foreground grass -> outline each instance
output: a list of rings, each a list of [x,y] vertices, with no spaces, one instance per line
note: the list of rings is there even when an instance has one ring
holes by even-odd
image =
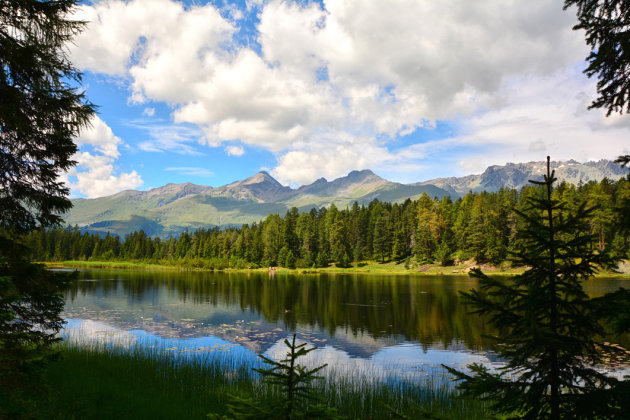
[[[259,383],[259,379],[246,364],[240,364],[238,360],[225,364],[202,359],[178,359],[160,352],[148,353],[125,350],[63,347],[59,360],[51,363],[47,373],[48,395],[37,403],[43,419],[202,419],[210,412],[225,413],[228,394],[256,398],[273,398],[274,391]],[[479,419],[488,417],[484,406],[481,402],[458,399],[450,388],[444,385],[418,387],[408,383],[375,384],[350,378],[319,381],[317,392],[346,417],[352,419],[376,419],[391,418],[392,412],[387,406],[406,416],[416,419],[419,407],[436,415],[454,419]]]

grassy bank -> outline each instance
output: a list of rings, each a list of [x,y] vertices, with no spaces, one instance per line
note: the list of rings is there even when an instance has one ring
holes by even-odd
[[[411,267],[407,266],[403,263],[390,262],[386,263],[380,263],[372,261],[367,261],[344,268],[333,265],[328,267],[291,269],[275,266],[273,272],[287,274],[341,273],[373,274],[386,275],[467,275],[473,265],[464,263],[457,265],[444,267],[437,264],[418,265]],[[165,264],[137,261],[81,261],[71,260],[60,262],[44,262],[49,268],[90,268],[123,269],[161,270],[188,271],[214,271],[237,272],[270,272],[270,267],[258,268],[230,268],[212,269],[184,264],[171,263]],[[494,274],[514,275],[523,272],[523,268],[498,267],[483,265],[484,271]]]
[[[47,382],[50,389],[49,395],[38,403],[42,418],[53,419],[203,419],[208,412],[225,413],[228,394],[259,398],[273,397],[267,385],[261,385],[250,369],[236,361],[225,365],[202,359],[178,359],[160,352],[148,353],[111,349],[93,349],[64,347],[59,360],[51,363],[47,375]],[[488,416],[481,402],[457,399],[449,387],[437,385],[420,387],[405,383],[376,385],[358,380],[319,380],[318,393],[345,416],[352,419],[389,418],[391,413],[387,406],[412,418],[418,417],[417,404],[429,412],[449,418],[481,419]]]
[[[149,270],[169,270],[173,271],[188,270],[191,268],[179,265],[168,265],[151,263],[127,261],[82,261],[68,260],[70,261],[56,262],[41,262],[50,268],[93,268],[116,269],[132,269],[136,270],[140,269]]]
[[[468,276],[470,269],[478,266],[469,262],[444,267],[438,264],[430,264],[407,266],[403,263],[390,262],[386,263],[380,263],[372,261],[367,261],[344,268],[333,266],[321,268],[306,268],[290,269],[279,267],[274,268],[274,273],[291,274],[342,273],[355,274],[402,275],[461,275]],[[64,261],[62,262],[43,262],[51,268],[94,268],[117,269],[153,270],[193,271],[257,272],[269,272],[270,268],[234,268],[212,269],[184,264],[171,263],[165,264],[137,261]],[[516,275],[525,272],[524,267],[494,266],[485,264],[480,267],[486,274],[495,275]],[[600,273],[595,277],[617,277],[630,278],[630,263],[625,261],[620,265],[621,273],[616,273],[609,271]]]

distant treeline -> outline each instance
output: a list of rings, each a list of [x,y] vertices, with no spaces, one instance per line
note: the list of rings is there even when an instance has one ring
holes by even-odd
[[[34,259],[45,261],[88,260],[105,261],[128,260],[214,269],[277,266],[296,268],[325,267],[332,263],[344,267],[363,260],[404,261],[408,264],[436,262],[446,266],[456,261],[473,259],[479,263],[500,264],[505,261],[514,243],[519,224],[514,210],[523,210],[524,197],[540,194],[537,186],[528,186],[521,190],[503,189],[495,193],[469,193],[453,202],[448,196],[440,200],[424,195],[414,201],[408,200],[401,204],[384,203],[374,199],[368,206],[355,204],[349,208],[339,209],[333,205],[301,213],[294,207],[283,216],[274,213],[258,223],[227,229],[201,229],[165,239],[149,237],[142,231],[130,234],[121,240],[118,236],[83,233],[77,228],[35,231],[28,238],[28,244],[32,250]],[[570,210],[584,204],[594,208],[590,224],[594,238],[592,246],[599,249],[607,249],[620,256],[628,255],[629,238],[620,234],[616,228],[621,202],[630,202],[630,181],[623,179],[615,182],[606,179],[578,186],[562,183],[554,192],[556,198]]]

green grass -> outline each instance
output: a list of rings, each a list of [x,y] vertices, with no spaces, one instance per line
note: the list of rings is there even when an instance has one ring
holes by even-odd
[[[343,273],[354,274],[399,275],[442,275],[455,276],[459,275],[468,276],[471,267],[475,265],[468,262],[456,265],[444,267],[438,264],[425,264],[406,267],[404,262],[390,262],[382,263],[374,261],[366,261],[359,264],[353,263],[351,267],[343,268],[333,265],[323,268],[304,268],[290,269],[278,267],[274,270],[278,273],[289,274]],[[48,267],[83,268],[133,269],[156,270],[205,271],[214,271],[203,266],[204,260],[195,260],[202,265],[181,264],[174,260],[156,262],[136,261],[77,261],[73,260],[60,262],[44,262]],[[511,276],[520,274],[525,271],[525,267],[495,266],[483,264],[481,267],[485,274]],[[269,267],[262,268],[225,268],[216,270],[230,272],[269,272]],[[602,277],[609,278],[613,277],[628,278],[628,272],[617,273],[610,271],[599,272],[595,277]],[[628,270],[630,264],[623,262],[627,266],[624,271]]]
[[[187,270],[186,266],[168,265],[141,262],[123,261],[79,261],[71,260],[73,261],[53,262],[43,262],[50,268],[95,268],[118,269],[134,269],[157,270]]]
[[[80,348],[63,346],[59,360],[50,363],[46,379],[50,390],[48,396],[39,401],[38,407],[43,419],[200,419],[210,412],[225,413],[228,393],[257,399],[274,397],[274,391],[258,381],[257,374],[251,372],[249,364],[238,360],[179,359],[161,352],[148,352],[110,348]],[[475,419],[487,418],[487,413],[482,402],[457,399],[453,390],[443,383],[418,386],[404,382],[376,384],[363,378],[328,378],[318,382],[317,392],[346,417],[352,419],[389,418],[391,414],[389,407],[412,418],[416,418],[418,405],[431,412],[448,418]]]
[[[279,267],[275,268],[277,273],[303,274],[308,273],[346,273],[390,275],[467,275],[469,266],[465,264],[454,266],[443,267],[437,264],[430,264],[406,268],[404,263],[391,262],[383,263],[372,261],[366,261],[358,265],[354,264],[350,267],[343,268],[333,265],[323,268],[304,268],[290,269]],[[138,261],[81,261],[72,260],[60,262],[44,262],[51,268],[59,267],[80,268],[140,269],[153,270],[188,270],[207,271],[211,270],[185,264],[180,264],[176,261],[157,263]],[[523,272],[522,268],[507,268],[486,267],[493,274],[502,274],[511,275]],[[241,272],[269,272],[269,267],[247,269],[225,268],[220,271]]]
[[[209,411],[223,412],[227,393],[252,393],[253,388],[248,369],[233,365],[229,372],[217,362],[202,363],[204,360],[182,362],[163,354],[107,349],[64,347],[60,359],[50,364],[47,373],[47,382],[50,389],[48,397],[41,406],[42,418],[60,419],[179,419],[204,418]]]

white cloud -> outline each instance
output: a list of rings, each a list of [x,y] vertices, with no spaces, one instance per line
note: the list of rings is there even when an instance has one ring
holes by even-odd
[[[130,173],[120,173],[116,176],[114,164],[119,155],[118,146],[122,143],[121,139],[114,135],[110,127],[97,116],[94,116],[91,121],[91,126],[83,130],[75,141],[79,147],[92,146],[93,152],[83,150],[75,154],[72,158],[77,162],[77,166],[68,171],[61,179],[70,186],[74,196],[78,194],[91,198],[109,195],[125,189],[135,188],[143,184],[141,176],[134,171]],[[76,182],[69,182],[70,177],[75,177]]]
[[[267,148],[278,155],[278,166],[272,171],[278,178],[291,183],[309,182],[321,176],[335,177],[360,168],[396,170],[420,167],[426,157],[465,146],[473,158],[455,154],[452,160],[471,168],[502,160],[521,160],[546,153],[575,158],[601,157],[619,145],[619,138],[630,135],[628,118],[599,118],[599,113],[585,111],[595,87],[578,73],[566,73],[566,69],[581,65],[588,52],[582,34],[571,29],[575,22],[574,12],[562,10],[562,4],[545,0],[432,1],[404,0],[361,2],[350,0],[326,0],[323,6],[278,0],[247,2],[245,10],[219,10],[211,4],[187,7],[173,0],[105,0],[81,7],[78,17],[92,22],[71,49],[73,60],[81,69],[129,78],[133,102],[160,101],[170,104],[175,124],[194,124],[200,129],[193,136],[157,128],[148,140],[139,144],[140,150],[198,153],[194,141],[215,147],[231,140]],[[391,141],[441,120],[456,118],[465,122],[466,132],[449,139],[433,141],[393,152]],[[258,37],[261,53],[232,39],[251,12],[259,14]],[[226,153],[233,156],[240,146],[227,146]]]
[[[161,86],[180,84],[185,80],[185,76],[197,70],[186,66],[190,64],[191,53],[208,48],[215,48],[222,42],[226,41],[233,29],[230,23],[221,17],[218,10],[211,6],[194,6],[186,10],[180,2],[168,0],[134,0],[130,1],[110,0],[102,0],[90,5],[82,5],[77,9],[76,19],[91,22],[86,29],[74,39],[74,43],[70,47],[73,63],[85,70],[112,75],[125,75],[130,71],[142,72],[144,66],[161,68],[175,79]],[[149,77],[147,83],[149,87],[157,82],[155,77]],[[184,70],[184,79],[180,79],[176,72],[179,68]],[[168,62],[169,58],[176,59]]]
[[[346,130],[357,125],[375,133],[394,135],[408,132],[430,119],[451,117],[461,112],[469,113],[490,102],[507,77],[517,74],[547,74],[586,55],[583,40],[570,30],[574,17],[552,2],[491,1],[467,5],[455,0],[441,2],[404,0],[362,3],[360,7],[354,1],[328,1],[322,11],[317,4],[304,5],[274,1],[265,4],[260,14],[259,35],[262,57],[248,48],[229,44],[235,27],[211,5],[185,9],[181,4],[166,0],[150,0],[134,0],[127,3],[112,0],[82,7],[84,18],[93,20],[88,30],[78,37],[75,62],[84,68],[113,74],[128,70],[136,100],[146,98],[177,104],[174,114],[177,122],[190,122],[204,126],[211,144],[237,139],[280,151],[320,130],[324,126]],[[327,68],[328,81],[318,77],[322,68]],[[97,59],[117,65],[90,64]]]
[[[76,176],[76,182],[70,182],[69,185],[72,190],[77,191],[88,198],[95,198],[110,195],[123,190],[135,188],[143,184],[141,176],[135,171],[128,173],[122,173],[115,175],[114,161],[111,157],[103,155],[94,155],[87,152],[81,152],[76,155],[75,160],[79,161],[77,166],[68,172],[68,177]]]
[[[375,169],[384,164],[400,160],[399,156],[388,151],[385,147],[377,145],[370,139],[347,135],[332,145],[330,140],[326,141],[325,137],[279,156],[277,165],[270,173],[282,183],[294,185],[302,185],[310,183],[319,178],[324,177],[330,180],[346,175],[350,170]]]
[[[149,107],[148,107],[143,110],[143,115],[146,116],[151,117],[155,115],[155,108]]]
[[[169,152],[186,155],[203,155],[196,146],[203,138],[203,132],[193,127],[176,124],[168,124],[150,121],[134,121],[127,124],[146,132],[149,138],[137,144],[140,150],[152,152]]]
[[[242,156],[245,152],[244,148],[239,146],[235,146],[231,145],[226,147],[225,150],[228,156]]]
[[[75,141],[78,146],[86,145],[90,145],[94,147],[96,151],[106,156],[114,159],[119,157],[118,146],[122,141],[116,136],[114,134],[109,126],[97,116],[94,116],[90,122],[90,126],[82,130]]]
[[[549,154],[553,160],[577,159],[582,161],[597,160],[604,158],[613,159],[627,147],[629,132],[627,125],[630,121],[630,116],[617,117],[612,124],[601,110],[588,111],[587,107],[592,98],[593,83],[570,72],[559,72],[550,77],[525,77],[507,84],[501,93],[506,99],[503,105],[478,114],[465,121],[463,133],[454,137],[411,146],[405,152],[425,156],[427,161],[449,152],[453,163],[457,162],[463,169],[463,173],[483,171],[487,166],[509,162],[541,161]]]
[[[303,7],[276,1],[269,3],[262,11],[260,29],[264,57],[289,73],[313,75],[319,66],[327,66],[331,86],[349,103],[349,115],[356,122],[371,124],[377,132],[392,135],[412,128],[424,119],[449,118],[461,113],[469,113],[490,102],[507,77],[520,74],[547,74],[583,58],[586,52],[581,35],[570,30],[575,17],[553,2],[490,1],[469,3],[454,0],[438,2],[397,0],[392,2],[371,2],[358,4],[354,1],[326,1],[326,11],[318,11],[315,6]]]

